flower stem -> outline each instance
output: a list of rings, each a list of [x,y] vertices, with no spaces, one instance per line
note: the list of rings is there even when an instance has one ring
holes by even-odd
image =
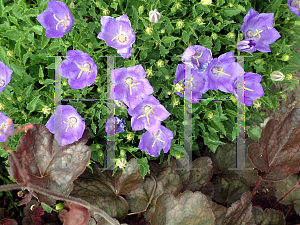
[[[285,198],[295,189],[298,187],[300,187],[300,180],[299,183],[296,185],[289,191],[281,198],[270,208],[274,208]]]
[[[262,177],[260,177],[260,179],[256,185],[252,192],[252,196],[253,196],[258,187],[262,180]]]
[[[124,13],[124,10],[122,5],[121,0],[117,0],[119,1],[119,3],[122,13]]]

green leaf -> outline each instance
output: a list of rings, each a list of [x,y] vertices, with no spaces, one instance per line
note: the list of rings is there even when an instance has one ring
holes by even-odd
[[[96,131],[97,127],[94,123],[93,121],[91,124],[92,131],[93,129],[94,134],[98,134],[97,133]]]
[[[163,37],[161,41],[164,43],[168,43],[173,42],[180,39],[179,37],[170,36],[168,37],[164,36],[166,37]]]
[[[232,17],[237,15],[240,14],[241,11],[238,9],[223,9],[222,11],[221,9],[221,13],[225,16],[228,17]]]
[[[140,171],[143,178],[144,179],[146,178],[144,177],[148,174],[146,173],[150,173],[150,166],[149,168],[147,157],[145,157],[143,158],[137,159],[137,162],[140,166]]]
[[[18,41],[20,39],[25,37],[23,32],[18,30],[11,30],[7,31],[8,32],[2,34],[3,37],[6,37],[11,40]]]
[[[250,129],[249,129],[247,133],[249,137],[253,138],[256,142],[258,142],[261,135],[262,130],[259,126],[255,126],[253,127]]]
[[[43,70],[40,64],[39,72],[39,76],[40,78],[44,78],[44,75]]]
[[[20,48],[20,41],[16,41],[18,42],[16,43],[14,51],[16,55],[20,58],[21,58],[20,55],[20,51],[21,53]]]
[[[47,84],[45,85],[50,84],[54,84],[55,80],[51,79],[47,79],[45,80],[40,82],[40,84]]]
[[[271,4],[270,4],[265,8],[264,13],[273,13],[278,9],[280,8],[280,4],[282,3],[282,0],[275,0],[275,1],[273,0]]]
[[[51,213],[53,209],[51,209],[53,208],[48,205],[42,202],[41,201],[41,205],[46,212]]]
[[[38,98],[42,95],[40,95],[36,96],[27,106],[27,109],[31,111],[30,112],[34,111],[36,108],[37,101],[40,99]]]
[[[42,35],[44,27],[43,29],[43,27],[39,25],[36,25],[32,27],[31,30],[33,30],[36,34],[41,35]]]

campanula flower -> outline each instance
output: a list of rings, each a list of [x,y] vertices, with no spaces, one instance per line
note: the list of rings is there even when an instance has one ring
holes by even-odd
[[[186,64],[191,64],[196,70],[196,68],[200,70],[197,72],[204,72],[207,67],[209,62],[213,59],[212,56],[211,50],[200,45],[191,45],[193,46],[189,46],[184,52],[182,56],[182,62],[184,62]]]
[[[208,84],[208,88],[212,90],[214,90],[218,89],[224,92],[233,93],[234,87],[234,82],[237,77],[242,75],[244,72],[243,68],[237,63],[235,61],[234,55],[231,51],[221,55],[217,58],[213,59],[208,66],[204,73],[206,74],[206,81]]]
[[[237,43],[237,48],[239,51],[243,51],[244,52],[249,51],[251,52],[255,51],[255,47],[256,43],[255,44],[254,40],[250,39],[246,39],[244,40],[243,40]]]
[[[172,131],[161,125],[160,125],[157,133],[152,133],[148,131],[142,134],[138,148],[142,151],[146,152],[147,154],[152,156],[155,157],[159,156],[161,148],[162,149],[163,149],[165,154],[166,153],[168,152],[171,146],[171,140],[172,140],[174,136]]]
[[[112,83],[111,89],[110,98],[116,100],[123,100],[125,104],[131,108],[135,108],[141,101],[145,97],[153,93],[154,91],[148,80],[145,78],[146,74],[142,65],[138,65],[126,68],[125,67],[113,70],[112,73],[114,76],[115,84]],[[113,97],[114,94],[114,99]]]
[[[0,111],[0,142],[5,142],[9,136],[13,133],[14,129],[14,128],[11,118],[9,123],[9,118],[5,114]]]
[[[290,11],[300,17],[300,1],[298,0],[288,0],[288,4]]]
[[[201,73],[198,72],[197,69],[191,68],[191,78],[189,79],[185,79],[185,72],[186,66],[183,64],[179,64],[176,69],[175,78],[173,82],[174,85],[180,83],[184,84],[184,78],[185,80],[185,84],[186,88],[187,86],[191,88],[192,96],[191,94],[192,99],[189,99],[187,96],[180,92],[174,92],[181,97],[185,97],[185,99],[192,102],[193,103],[197,103],[201,100],[202,94],[207,92],[208,88],[208,86],[205,81],[205,74]],[[178,87],[177,90],[179,89]]]
[[[46,36],[49,38],[60,38],[71,30],[73,25],[73,17],[71,13],[66,4],[60,1],[49,1],[48,4],[48,9],[41,13],[37,18],[37,19],[42,26],[46,29]]]
[[[67,56],[66,60],[63,61],[58,71],[61,72],[62,77],[68,78],[68,80],[69,84],[72,89],[82,89],[86,87],[87,86],[91,86],[95,81],[97,74],[97,66],[89,55],[79,50],[71,50],[67,52]]]
[[[5,89],[6,89],[8,83],[10,83],[12,74],[14,72],[11,69],[2,62],[0,60],[0,92],[1,92]]]
[[[105,130],[108,136],[113,136],[114,134],[114,130],[117,133],[123,133],[125,131],[124,127],[126,127],[126,123],[124,119],[120,119],[120,118],[116,116],[117,117],[112,117],[108,119],[105,126]]]
[[[79,140],[82,136],[84,132],[86,125],[82,118],[78,113],[74,107],[70,105],[59,105],[55,110],[53,115],[50,118],[46,124],[46,126],[49,130],[49,131],[55,135],[55,138],[60,145],[63,146],[74,143],[74,142]],[[56,119],[61,121],[55,121]]]
[[[98,35],[97,37],[105,41],[107,45],[116,49],[118,49],[118,54],[119,54],[124,58],[129,58],[131,55],[131,51],[132,45],[135,41],[135,35],[134,31],[131,26],[131,24],[127,16],[128,15],[123,14],[121,17],[115,18],[107,16],[102,16],[101,19],[101,25],[102,23],[101,31]]]
[[[164,106],[160,104],[158,100],[153,96],[151,95],[152,96],[148,96],[141,101],[139,105],[137,105],[133,110],[132,108],[128,110],[128,114],[132,116],[131,120],[132,130],[137,131],[135,130],[140,130],[144,129],[144,128],[152,133],[157,133],[159,129],[160,123],[160,122],[164,120],[171,115],[170,114],[167,110],[166,110]]]
[[[245,100],[246,106],[250,106],[253,104],[253,100],[255,100],[263,96],[264,95],[264,91],[262,86],[260,83],[262,79],[261,75],[259,74],[254,73],[250,72],[244,74],[244,80],[242,75],[235,81],[234,86],[235,86],[234,90],[234,94],[239,102],[243,104]],[[243,90],[244,88],[244,92],[243,94]]]
[[[274,42],[279,38],[281,37],[279,33],[276,29],[271,26],[273,26],[274,18],[274,13],[263,13],[259,14],[258,12],[251,8],[247,14],[244,18],[244,22],[242,26],[240,31],[244,33],[245,40],[246,39],[252,39],[256,45],[251,49],[248,51],[253,52],[256,50],[263,52],[271,52],[270,47],[269,45]]]

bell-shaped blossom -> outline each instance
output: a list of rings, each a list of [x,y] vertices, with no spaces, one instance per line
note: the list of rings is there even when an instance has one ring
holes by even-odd
[[[63,61],[58,71],[60,72],[63,77],[68,78],[68,82],[71,88],[74,89],[82,89],[88,86],[91,86],[95,81],[97,74],[97,66],[89,55],[79,50],[71,50],[67,52],[67,56],[66,60]]]
[[[161,148],[162,150],[163,148],[164,154],[168,152],[171,146],[171,140],[172,140],[174,136],[172,131],[161,125],[160,125],[157,133],[152,133],[148,131],[142,134],[138,148],[142,151],[146,152],[149,155],[155,157],[159,156]]]
[[[176,69],[175,78],[173,82],[174,85],[179,84],[185,84],[185,90],[182,91],[184,92],[174,92],[181,97],[183,97],[187,100],[192,102],[193,103],[197,103],[199,102],[201,98],[203,93],[206,93],[208,89],[208,85],[206,83],[205,74],[201,73],[198,72],[197,69],[191,68],[191,75],[190,79],[186,79],[185,76],[186,69],[186,65],[182,64],[179,64]],[[187,87],[189,87],[189,90],[191,90],[191,98],[188,97],[185,93]],[[184,82],[185,79],[185,83]]]
[[[158,100],[153,96],[151,95],[152,96],[148,96],[142,100],[140,104],[138,105],[133,109],[129,109],[128,112],[132,117],[131,120],[132,130],[140,130],[144,129],[144,128],[152,133],[157,133],[160,125],[160,122],[164,120],[171,115],[170,114],[167,110],[166,110],[164,106],[160,104]]]
[[[0,92],[1,92],[5,89],[6,89],[8,83],[10,83],[12,74],[14,72],[11,69],[2,62],[0,60]]]
[[[208,66],[205,72],[206,76],[206,81],[209,89],[214,90],[218,89],[224,92],[233,93],[234,87],[234,82],[238,76],[240,76],[244,74],[244,70],[243,69],[239,64],[235,62],[234,54],[230,51],[221,55],[217,58],[213,59]]]
[[[288,5],[291,12],[295,14],[299,17],[300,17],[300,1],[298,0],[288,0]]]
[[[112,117],[107,120],[105,127],[106,132],[108,136],[112,136],[116,133],[123,133],[125,131],[126,123],[124,119],[120,119],[120,118],[116,116],[117,117]]]
[[[14,129],[13,123],[12,120],[3,113],[0,110],[0,142],[5,142],[9,136],[13,133]]]
[[[234,86],[235,86],[234,93],[238,101],[243,104],[245,103],[247,106],[251,106],[253,104],[253,100],[255,100],[263,96],[264,95],[264,91],[262,86],[260,83],[262,79],[261,75],[259,74],[254,73],[250,72],[246,73],[242,76],[241,76],[235,81]]]
[[[50,118],[46,124],[46,126],[49,130],[49,131],[55,135],[55,138],[60,145],[63,146],[74,143],[74,142],[79,140],[82,136],[84,132],[86,125],[82,118],[78,113],[74,107],[70,105],[59,105],[55,110],[53,115]]]
[[[160,18],[161,18],[161,14],[159,13],[157,9],[153,10],[155,11],[150,11],[149,14],[149,21],[154,23],[158,23]]]
[[[125,104],[129,106],[129,108],[135,108],[141,101],[145,97],[153,93],[154,91],[149,81],[145,78],[146,74],[144,69],[142,65],[137,65],[131,67],[125,68],[125,67],[113,70],[112,73],[114,76],[115,85],[113,83],[111,86],[110,98],[116,100],[123,100]]]
[[[213,59],[212,56],[211,50],[200,45],[191,45],[193,46],[189,46],[184,52],[182,56],[182,62],[184,62],[184,64],[190,64],[193,68],[198,69],[199,69],[198,72],[204,72],[208,65],[211,60]]]
[[[49,1],[48,4],[48,9],[41,13],[37,18],[37,19],[42,26],[46,29],[46,33],[45,33],[48,38],[60,38],[71,30],[73,25],[73,17],[71,13],[66,4],[60,1]]]
[[[131,24],[127,16],[128,15],[123,14],[121,17],[115,18],[107,16],[102,16],[101,19],[101,25],[102,23],[101,32],[96,36],[100,39],[104,40],[108,46],[112,47],[118,50],[118,54],[119,54],[124,58],[129,58],[131,55],[131,51],[132,45],[135,41],[135,35],[134,31],[131,26]]]
[[[247,14],[244,18],[244,22],[242,26],[240,31],[244,33],[245,40],[246,39],[251,39],[255,42],[255,46],[251,49],[250,48],[250,52],[254,52],[256,50],[263,52],[271,52],[270,47],[269,45],[274,42],[279,38],[281,37],[279,33],[276,29],[271,26],[273,26],[274,18],[274,13],[263,13],[259,14],[258,12],[251,8]]]
[[[237,48],[239,51],[246,52],[246,51],[253,52],[255,51],[255,47],[256,43],[255,44],[254,40],[250,39],[247,39],[243,40],[237,43]]]

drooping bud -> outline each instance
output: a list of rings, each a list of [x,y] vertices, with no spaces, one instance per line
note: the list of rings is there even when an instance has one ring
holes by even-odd
[[[244,40],[237,43],[237,49],[240,51],[244,51],[242,52],[249,51],[254,48],[254,46],[257,44],[253,41],[255,40],[248,39],[250,40]]]
[[[276,81],[283,81],[285,77],[285,75],[279,71],[274,71],[270,74],[271,80]]]
[[[176,27],[179,29],[182,29],[184,26],[184,21],[181,20],[176,23]]]

